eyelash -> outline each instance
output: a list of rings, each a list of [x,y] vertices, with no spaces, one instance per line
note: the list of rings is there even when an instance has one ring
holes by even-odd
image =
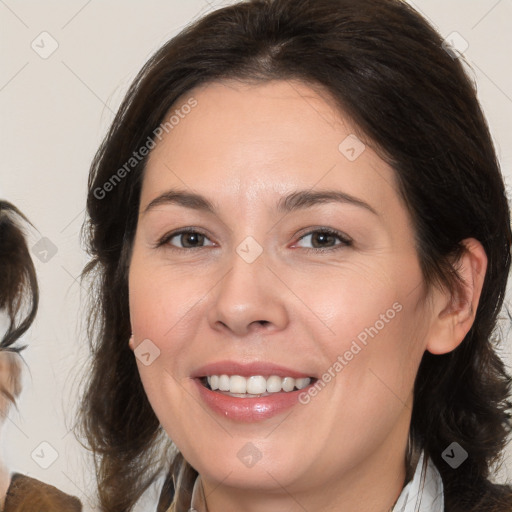
[[[316,229],[310,230],[299,238],[300,240],[315,233],[321,233],[337,237],[342,242],[332,247],[320,248],[301,248],[308,253],[313,252],[317,253],[320,252],[329,252],[341,249],[352,245],[353,241],[349,237],[338,231],[330,228],[323,227]],[[170,249],[174,251],[187,251],[205,248],[203,247],[197,247],[185,248],[172,246],[169,242],[172,239],[177,236],[190,233],[203,235],[205,238],[209,238],[202,231],[193,227],[186,228],[166,234],[156,243],[155,247],[158,248],[167,244]]]

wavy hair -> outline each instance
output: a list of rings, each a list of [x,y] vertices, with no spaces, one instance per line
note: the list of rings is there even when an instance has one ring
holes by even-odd
[[[180,454],[171,453],[165,443],[165,436],[145,394],[128,341],[130,334],[127,274],[137,220],[140,192],[147,155],[123,173],[119,172],[137,150],[155,138],[154,132],[173,106],[195,87],[226,78],[256,83],[272,80],[299,80],[328,94],[338,108],[354,122],[364,139],[394,170],[399,187],[414,225],[417,251],[426,286],[443,286],[455,294],[460,283],[456,262],[465,249],[461,241],[472,236],[482,243],[489,262],[474,324],[459,347],[446,355],[424,354],[415,383],[410,435],[413,445],[422,449],[437,465],[444,483],[446,512],[502,512],[511,510],[512,488],[492,483],[492,474],[511,430],[511,379],[496,352],[500,337],[495,326],[503,303],[510,265],[511,232],[509,207],[493,142],[472,81],[464,68],[463,57],[448,48],[436,30],[413,8],[401,0],[247,0],[217,10],[191,24],[157,51],[145,64],[133,82],[91,166],[88,187],[87,210],[89,218],[83,231],[91,258],[82,275],[92,280],[90,337],[92,353],[92,366],[82,408],[82,430],[95,457],[101,508],[107,512],[130,511],[141,494],[163,474],[167,476],[161,502],[164,511],[172,499],[175,512],[189,509],[192,485],[197,473]],[[442,452],[455,441],[469,453],[469,458],[455,471],[442,460]],[[412,456],[406,462],[410,474]]]
[[[19,353],[27,346],[14,346],[15,342],[28,330],[36,317],[39,300],[39,291],[35,269],[30,254],[25,237],[24,226],[31,224],[20,210],[7,201],[0,200],[0,312],[5,312],[8,318],[8,325],[0,340],[0,352],[12,352],[2,357],[1,363],[3,370],[9,373],[7,387],[0,385],[0,392],[9,402],[14,403],[21,390],[20,385],[20,376],[21,368],[13,353]]]
[[[37,313],[39,298],[39,292],[36,273],[25,238],[23,223],[30,225],[29,221],[17,207],[6,201],[0,199],[0,309],[8,313],[9,325],[0,342],[0,349],[18,352],[26,347],[13,347],[14,343],[28,330],[34,320]]]

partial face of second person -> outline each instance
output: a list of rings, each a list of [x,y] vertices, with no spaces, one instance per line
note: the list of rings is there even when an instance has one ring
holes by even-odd
[[[143,182],[138,224],[129,274],[130,310],[135,349],[143,342],[158,356],[149,366],[138,360],[140,374],[151,405],[169,436],[202,477],[211,510],[216,511],[252,495],[252,506],[245,509],[276,510],[328,509],[336,492],[350,511],[365,503],[370,511],[387,492],[396,498],[402,486],[414,380],[422,355],[434,338],[432,326],[439,310],[426,298],[410,217],[398,193],[394,172],[369,146],[364,149],[353,137],[357,129],[319,93],[301,82],[274,81],[252,86],[235,82],[211,83],[193,90],[175,105],[174,110],[193,96],[198,104],[160,141],[150,155]],[[312,377],[307,388],[263,396],[240,397],[206,389],[202,377],[222,374],[267,377]],[[170,191],[203,196],[212,206],[211,212],[190,201],[170,201]],[[340,200],[294,201],[300,191],[317,194],[328,191],[337,193]],[[255,389],[264,381],[253,378]]]

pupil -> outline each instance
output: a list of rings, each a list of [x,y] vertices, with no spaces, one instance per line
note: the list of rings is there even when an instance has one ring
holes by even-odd
[[[194,238],[196,243],[201,240],[202,235],[198,233],[187,233],[182,236],[184,236],[184,240],[188,240],[187,242],[182,245],[186,246],[190,246],[189,241],[190,243],[190,239],[192,239],[192,243],[191,246],[194,246]]]
[[[328,233],[320,232],[316,235],[317,240],[320,239],[320,243],[322,242],[322,238],[324,242],[330,238],[332,238],[332,235]]]

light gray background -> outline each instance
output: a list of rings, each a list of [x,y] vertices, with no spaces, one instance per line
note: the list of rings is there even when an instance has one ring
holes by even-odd
[[[34,256],[41,287],[41,305],[35,325],[23,339],[30,345],[24,354],[30,370],[25,372],[24,389],[17,411],[13,409],[2,431],[3,457],[9,467],[55,485],[83,499],[86,511],[95,509],[91,500],[93,477],[84,452],[70,431],[77,399],[77,376],[81,374],[87,355],[85,338],[81,321],[85,294],[77,279],[87,258],[80,246],[79,231],[83,221],[89,164],[135,74],[154,51],[192,20],[228,2],[201,0],[160,0],[123,2],[114,0],[30,1],[0,0],[0,135],[1,145],[0,196],[16,204],[39,229],[30,233],[31,246],[44,235],[56,246],[57,253],[45,263]],[[510,65],[512,0],[416,0],[410,2],[431,20],[444,38],[456,31],[469,45],[465,52],[478,86],[479,96],[491,128],[507,183],[512,177],[512,74]],[[512,478],[512,449],[508,447],[509,462],[498,475],[499,480]],[[49,443],[58,456],[46,470],[39,464],[52,462],[53,450],[41,442]],[[510,336],[503,352],[510,366]],[[56,51],[46,58],[42,58],[52,45],[58,44]]]

